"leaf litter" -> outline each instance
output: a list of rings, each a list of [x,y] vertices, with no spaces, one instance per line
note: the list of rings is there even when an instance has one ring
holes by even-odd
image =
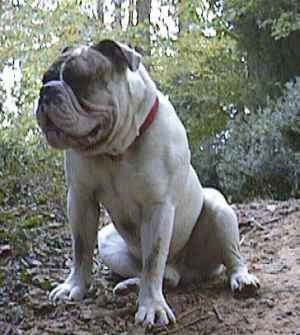
[[[166,290],[167,300],[174,309],[177,316],[177,323],[171,326],[149,330],[134,325],[134,315],[136,308],[136,293],[131,292],[126,296],[113,297],[112,289],[118,278],[104,266],[95,251],[94,260],[93,283],[86,298],[80,303],[71,301],[55,304],[49,302],[48,295],[51,289],[64,280],[72,263],[71,236],[62,204],[49,203],[39,206],[4,206],[0,211],[0,333],[5,335],[16,334],[73,334],[77,335],[98,334],[108,335],[119,334],[125,335],[154,334],[280,334],[300,334],[300,235],[299,231],[300,211],[300,200],[292,199],[284,202],[268,201],[258,201],[247,204],[237,204],[232,207],[237,211],[240,224],[241,242],[242,251],[247,260],[250,270],[256,274],[261,282],[261,288],[258,293],[249,297],[240,297],[232,296],[224,277],[192,286]],[[104,211],[100,220],[102,225],[109,221]]]

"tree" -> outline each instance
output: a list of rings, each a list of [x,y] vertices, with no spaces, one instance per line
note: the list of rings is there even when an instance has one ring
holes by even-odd
[[[246,62],[248,71],[248,79],[251,83],[252,87],[248,95],[248,103],[255,109],[256,106],[265,104],[267,96],[275,97],[279,95],[284,84],[289,80],[300,74],[300,45],[298,42],[300,38],[300,8],[298,0],[270,0],[266,1],[256,0],[245,1],[241,0],[225,0],[221,19],[227,21],[227,31],[234,34],[237,41],[237,45]],[[220,9],[220,1],[212,1],[216,8]]]
[[[193,161],[202,180],[215,185],[222,184],[228,191],[230,187],[224,183],[233,179],[222,177],[222,162],[229,156],[219,154],[224,142],[233,148],[236,142],[247,149],[249,137],[237,138],[246,134],[244,130],[248,123],[254,122],[261,125],[260,116],[264,120],[256,106],[265,103],[267,94],[279,91],[279,84],[296,72],[297,66],[294,56],[289,60],[293,66],[285,68],[285,75],[271,71],[271,63],[266,65],[268,50],[262,47],[266,32],[276,47],[298,32],[297,19],[287,15],[286,6],[281,14],[277,0],[272,3],[278,12],[269,23],[266,12],[264,17],[266,21],[259,30],[257,46],[252,35],[244,38],[246,31],[252,31],[252,21],[242,29],[243,9],[247,17],[251,8],[256,17],[263,16],[253,9],[260,1],[254,0],[242,4],[239,0],[227,0],[214,9],[216,19],[212,22],[207,20],[206,1],[201,9],[201,0],[161,2],[161,13],[168,11],[168,17],[181,27],[180,33],[162,35],[160,29],[164,29],[162,20],[158,25],[153,21],[150,28],[151,1],[139,0],[129,0],[130,7],[120,0],[112,1],[120,12],[111,14],[116,18],[118,29],[104,26],[104,16],[107,10],[103,0],[97,0],[97,15],[93,16],[82,10],[77,0],[67,1],[58,1],[56,6],[46,9],[38,2],[31,0],[14,5],[9,2],[2,2],[0,14],[0,68],[16,59],[22,71],[20,87],[16,87],[15,94],[18,101],[19,113],[12,115],[11,126],[1,130],[0,153],[3,157],[10,157],[1,165],[2,171],[14,170],[15,179],[25,171],[40,168],[35,162],[49,154],[40,137],[38,128],[32,114],[32,107],[41,84],[40,80],[43,72],[66,45],[89,43],[105,38],[113,38],[139,46],[146,51],[143,60],[162,92],[169,96],[185,126],[191,143]],[[291,144],[298,131],[294,121],[285,125],[284,143],[289,146],[289,152],[297,151]],[[250,105],[259,119],[251,118],[244,114],[245,107]],[[236,135],[235,143],[229,145],[228,134],[234,130]],[[215,34],[209,35],[205,34],[205,30],[210,24],[215,26]],[[124,21],[121,13],[129,14],[129,24],[119,29]],[[57,154],[51,151],[51,164],[57,164]],[[240,150],[240,160],[246,161],[247,155],[245,150]],[[10,113],[6,106],[2,106],[3,116]],[[86,0],[82,6],[92,5],[93,0]],[[292,43],[289,50],[297,50],[298,46]],[[253,61],[260,54],[263,62]],[[270,54],[268,58],[277,60],[277,55]],[[263,73],[261,77],[257,76],[260,66]],[[235,12],[230,16],[230,8],[235,8]],[[250,39],[254,49],[259,51],[255,52],[251,50]],[[36,150],[41,144],[44,150]],[[0,93],[0,104],[3,99]],[[231,168],[229,163],[225,169]],[[136,13],[138,18],[134,23]],[[165,24],[171,22],[165,19]],[[232,168],[238,170],[235,164]]]
[[[104,0],[97,0],[97,16],[99,21],[102,26],[104,26]]]
[[[240,114],[230,122],[230,136],[221,153],[221,158],[218,167],[218,175],[221,180],[222,188],[236,201],[259,196],[280,199],[285,199],[291,196],[300,196],[299,190],[300,174],[300,93],[300,77],[286,85],[284,96],[276,101],[270,101],[266,107],[248,115]]]
[[[149,0],[138,0],[136,1],[137,19],[137,23],[140,24],[150,24],[150,19],[151,5],[151,1]]]
[[[128,25],[129,27],[133,27],[134,25],[134,12],[135,8],[134,4],[134,0],[129,0],[128,11],[129,12],[128,15]]]
[[[115,8],[114,15],[114,19],[113,28],[120,29],[122,29],[122,4],[123,0],[113,0],[113,1]]]
[[[146,46],[145,51],[151,50],[150,49],[151,42],[150,29],[150,24],[151,24],[150,20],[151,4],[151,0],[136,0],[137,23],[137,25],[141,27],[144,31],[145,35],[145,42]]]

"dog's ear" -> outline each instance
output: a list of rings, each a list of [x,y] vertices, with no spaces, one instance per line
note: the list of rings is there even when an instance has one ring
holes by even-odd
[[[42,81],[43,84],[47,83],[48,81],[55,80],[59,80],[60,73],[60,69],[63,62],[63,60],[61,57],[60,59],[54,62],[46,72],[43,76]],[[60,51],[61,55],[62,55],[74,48],[73,47],[67,46]]]
[[[43,85],[44,85],[48,82],[54,80],[59,80],[60,73],[60,69],[62,62],[63,61],[59,60],[55,62],[54,62],[44,74],[42,80]]]
[[[69,46],[67,46],[65,47],[61,50],[61,54],[63,54],[71,50],[73,48]]]
[[[119,71],[124,71],[128,67],[132,71],[136,71],[139,67],[141,60],[141,55],[137,52],[126,45],[121,43],[106,39],[91,47],[100,52],[110,60]]]

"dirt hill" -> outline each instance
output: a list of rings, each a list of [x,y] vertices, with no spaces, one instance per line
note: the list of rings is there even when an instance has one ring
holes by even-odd
[[[178,323],[166,329],[155,329],[146,333],[161,334],[254,334],[258,335],[277,334],[300,335],[300,200],[292,200],[285,202],[263,201],[242,205],[234,205],[239,217],[241,237],[241,247],[250,269],[260,279],[261,287],[257,295],[249,297],[233,297],[223,277],[211,282],[203,283],[196,286],[166,291],[167,299],[176,312]],[[81,304],[72,302],[55,305],[48,301],[47,296],[50,289],[65,278],[71,261],[71,242],[68,226],[59,208],[51,208],[51,214],[38,214],[47,217],[44,224],[37,227],[33,225],[22,231],[16,231],[15,241],[2,238],[0,242],[0,333],[5,335],[14,334],[75,334],[79,335],[92,334],[145,334],[145,329],[134,327],[134,318],[136,294],[132,293],[121,297],[113,297],[112,289],[116,279],[103,267],[95,253],[95,266],[93,285],[87,297]],[[0,209],[0,216],[9,218],[9,211],[22,209],[6,209]],[[33,211],[47,211],[47,208],[31,209]]]

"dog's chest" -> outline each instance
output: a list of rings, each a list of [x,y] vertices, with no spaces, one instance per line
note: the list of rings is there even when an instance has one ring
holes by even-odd
[[[71,179],[70,183],[80,185],[89,194],[93,193],[99,202],[104,205],[118,229],[123,234],[134,235],[133,231],[138,231],[142,216],[143,204],[147,203],[146,199],[151,198],[151,188],[148,183],[153,184],[152,179],[151,172],[137,160],[129,160],[118,158],[106,157],[102,157],[98,159],[83,159],[80,157],[71,155],[68,160],[66,156],[66,167],[67,179]]]
[[[118,161],[113,161],[106,165],[108,168],[102,169],[98,176],[99,186],[97,192],[98,199],[109,211],[115,221],[126,220],[134,221],[139,221],[140,217],[140,208],[138,195],[141,194],[143,182],[143,180],[139,174],[134,164]]]
[[[127,245],[131,247],[133,253],[138,253],[138,249],[140,244],[140,224],[142,223],[143,199],[145,195],[144,186],[145,188],[145,176],[141,174],[136,165],[132,162],[121,161],[117,159],[113,159],[105,168],[101,170],[98,177],[99,185],[97,192],[97,197],[100,203],[102,203],[109,213],[118,231],[127,242]]]

